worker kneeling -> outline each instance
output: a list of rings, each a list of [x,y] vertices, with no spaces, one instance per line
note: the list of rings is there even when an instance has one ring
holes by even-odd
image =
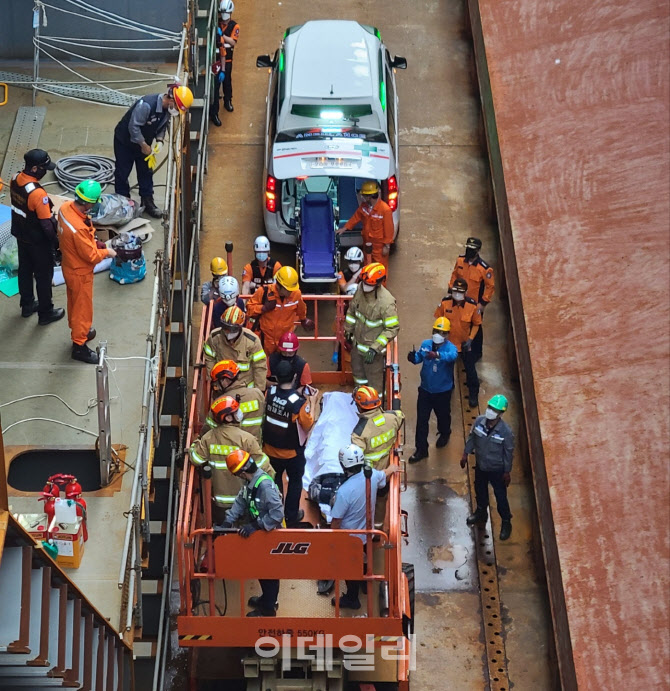
[[[384,470],[390,465],[390,454],[395,444],[398,433],[404,419],[402,411],[383,411],[380,396],[374,388],[367,386],[360,386],[353,392],[353,398],[359,413],[359,420],[352,432],[351,442],[362,449],[365,462],[375,469]],[[386,493],[380,493],[377,499],[375,511],[375,527],[380,528],[384,525],[386,506]]]
[[[224,510],[234,502],[240,486],[226,470],[227,466],[226,459],[233,451],[240,449],[248,453],[257,466],[265,472],[269,469],[268,458],[263,452],[256,438],[250,433],[240,429],[240,424],[243,419],[238,400],[230,396],[221,396],[212,403],[210,409],[210,416],[216,427],[207,432],[190,446],[190,458],[192,463],[199,467],[209,464],[212,469],[212,492],[214,521],[222,520]]]
[[[237,495],[222,524],[217,528],[230,529],[237,523],[241,524],[238,531],[243,538],[247,538],[259,530],[271,531],[281,526],[284,517],[281,496],[273,479],[256,465],[248,452],[238,449],[227,456],[226,460],[228,471],[246,483]],[[276,616],[277,602],[280,582],[276,579],[259,580],[262,596],[249,597],[248,606],[253,608],[247,617]]]
[[[339,450],[339,461],[345,475],[343,484],[338,488],[331,514],[332,518],[331,529],[365,530],[367,526],[368,508],[366,502],[367,491],[365,473],[361,472],[366,464],[362,449],[354,443]],[[383,471],[372,469],[370,480],[370,522],[379,491],[386,487],[388,477],[401,468],[397,465],[389,465]],[[340,596],[339,608],[358,610],[361,606],[359,599],[360,581],[346,581],[347,591]],[[360,538],[365,549],[368,536],[356,533],[355,537]],[[335,606],[335,597],[330,603]]]

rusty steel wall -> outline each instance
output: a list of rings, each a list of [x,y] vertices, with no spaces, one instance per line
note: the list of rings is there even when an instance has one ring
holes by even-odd
[[[670,118],[669,19],[667,2],[610,0],[589,4],[568,0],[470,1],[471,18],[517,351],[562,685],[566,688],[608,688],[615,682],[624,689],[668,687],[668,639],[670,551],[667,531],[670,524],[668,459],[670,375]]]

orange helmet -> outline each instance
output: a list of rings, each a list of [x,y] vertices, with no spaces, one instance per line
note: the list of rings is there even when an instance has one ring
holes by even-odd
[[[365,410],[372,410],[381,406],[381,401],[378,392],[372,387],[365,385],[356,388],[353,393],[354,400],[360,409]]]
[[[233,380],[238,376],[240,369],[236,362],[232,360],[222,360],[217,362],[212,369],[210,374],[212,382],[217,382],[223,379]]]
[[[223,325],[234,326],[242,326],[245,322],[246,317],[243,311],[238,306],[233,306],[226,309],[222,316],[221,321]]]
[[[377,286],[381,284],[386,277],[386,270],[383,264],[378,262],[374,262],[367,265],[362,269],[360,276],[360,281],[368,285]]]
[[[226,415],[234,415],[239,409],[239,403],[237,399],[231,396],[221,396],[214,400],[210,408],[217,423],[222,423]]]
[[[246,451],[242,449],[236,449],[229,454],[226,458],[227,469],[234,474],[238,472],[244,468],[251,459],[252,461],[250,454]]]

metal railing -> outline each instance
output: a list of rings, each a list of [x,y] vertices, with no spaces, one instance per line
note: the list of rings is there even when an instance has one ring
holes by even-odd
[[[109,374],[107,360],[107,341],[101,341],[98,348],[99,360],[96,370],[98,427],[98,453],[99,457],[101,486],[107,486],[111,479],[112,454],[109,386]]]

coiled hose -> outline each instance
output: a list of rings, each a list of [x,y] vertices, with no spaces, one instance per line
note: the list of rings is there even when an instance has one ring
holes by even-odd
[[[114,180],[115,162],[112,158],[88,154],[65,157],[58,160],[54,173],[60,185],[72,193],[80,182],[91,179],[98,181],[103,189]]]

